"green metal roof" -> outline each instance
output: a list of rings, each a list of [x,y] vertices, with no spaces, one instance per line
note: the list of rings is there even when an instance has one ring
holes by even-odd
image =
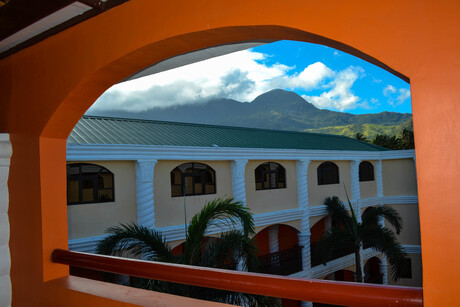
[[[74,128],[68,139],[68,143],[87,144],[126,144],[180,146],[208,147],[255,148],[289,149],[334,150],[367,151],[383,151],[387,149],[343,136],[313,133],[249,128],[185,123],[115,118],[94,116],[83,116]]]

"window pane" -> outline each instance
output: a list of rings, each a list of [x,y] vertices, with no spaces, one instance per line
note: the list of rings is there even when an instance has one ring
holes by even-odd
[[[83,188],[82,191],[82,202],[93,202],[94,200],[94,189],[92,188]]]
[[[98,202],[114,201],[114,187],[113,174],[102,166],[85,163],[67,164],[67,184],[68,204],[72,204]]]
[[[339,183],[339,177],[338,168],[336,164],[331,162],[323,162],[317,169],[318,185],[332,184],[336,184]]]
[[[184,191],[185,195],[193,195],[193,182],[192,177],[188,176],[187,175],[184,179]]]
[[[215,186],[213,185],[209,185],[208,183],[205,187],[205,193],[208,194],[212,194],[216,193],[215,188]]]
[[[172,192],[172,196],[182,196],[181,185],[172,185],[171,188]]]
[[[271,172],[267,175],[269,175],[270,187],[271,188],[275,188],[277,187],[276,174],[273,172]]]
[[[113,201],[113,191],[111,190],[99,190],[98,193],[98,201],[103,202]]]
[[[359,181],[373,181],[374,179],[374,170],[373,166],[370,162],[366,161],[364,161],[360,163],[359,168]]]
[[[67,190],[68,202],[73,203],[79,202],[79,190],[80,184],[79,186],[79,181],[68,181],[67,184]]]
[[[255,170],[256,190],[267,189],[273,189],[284,188],[286,187],[285,176],[285,170],[282,165],[274,162],[267,162],[258,166]]]
[[[100,181],[99,189],[100,188],[112,188],[112,178],[113,178],[112,174],[108,173],[102,173],[99,175]]]
[[[185,163],[178,166],[171,172],[171,186],[172,196],[179,196],[183,194],[189,196],[193,195],[214,194],[216,189],[215,186],[215,171],[206,164],[195,162],[188,163]],[[183,193],[178,191],[183,189]]]

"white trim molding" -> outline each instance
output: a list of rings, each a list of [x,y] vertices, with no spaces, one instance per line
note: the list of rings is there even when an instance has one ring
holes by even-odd
[[[402,245],[402,246],[404,250],[407,254],[421,254],[421,246],[419,245]]]
[[[337,271],[353,265],[355,264],[354,254],[349,254],[349,255],[330,261],[324,265],[320,264],[312,268],[312,274],[313,278],[321,278]],[[380,254],[380,252],[368,248],[363,250],[361,256],[363,261],[371,258]]]
[[[12,289],[10,276],[11,260],[10,252],[9,248],[10,230],[8,211],[9,205],[9,194],[7,182],[8,182],[10,162],[10,158],[12,154],[12,147],[9,138],[9,134],[1,133],[0,136],[0,307],[11,306],[11,291]]]
[[[234,160],[315,160],[319,161],[326,160],[344,161],[351,160],[377,160],[382,159],[387,160],[396,159],[411,158],[415,157],[415,150],[367,151],[314,150],[294,149],[241,148],[201,147],[179,146],[145,145],[101,144],[81,144],[67,143],[67,161],[93,161],[98,160],[111,161],[134,160],[148,160],[154,157],[158,160],[192,160],[211,161]]]
[[[81,252],[95,253],[99,241],[103,240],[107,235],[101,235],[97,236],[94,236],[83,238],[69,240],[69,250]]]
[[[363,199],[359,199],[359,204],[361,209],[372,206],[383,204],[418,204],[418,195],[408,195],[406,196],[393,196],[375,197]],[[318,216],[327,215],[327,209],[325,205],[320,205],[318,206],[312,206],[309,208],[310,212],[310,216]],[[352,206],[356,206],[356,201],[352,202]]]

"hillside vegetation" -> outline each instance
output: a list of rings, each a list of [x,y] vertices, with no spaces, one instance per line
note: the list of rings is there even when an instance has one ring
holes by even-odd
[[[361,124],[357,124],[341,126],[332,126],[320,128],[312,129],[306,129],[303,131],[309,132],[322,133],[340,135],[344,135],[350,137],[354,137],[358,133],[362,134],[365,138],[370,139],[374,139],[378,135],[383,135],[381,134],[392,136],[400,134],[405,129],[413,130],[412,121],[411,119],[398,125],[391,125],[389,126],[369,123]]]

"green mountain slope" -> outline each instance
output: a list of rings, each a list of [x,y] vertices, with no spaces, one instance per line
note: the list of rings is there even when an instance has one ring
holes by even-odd
[[[303,131],[309,132],[324,133],[329,134],[342,135],[350,137],[354,137],[358,133],[362,133],[366,138],[370,139],[374,139],[377,134],[385,134],[390,136],[397,135],[405,128],[412,130],[412,121],[411,119],[398,125],[390,125],[390,126],[375,124],[368,123],[362,124],[357,124],[341,126],[334,126],[312,129],[306,129]]]

